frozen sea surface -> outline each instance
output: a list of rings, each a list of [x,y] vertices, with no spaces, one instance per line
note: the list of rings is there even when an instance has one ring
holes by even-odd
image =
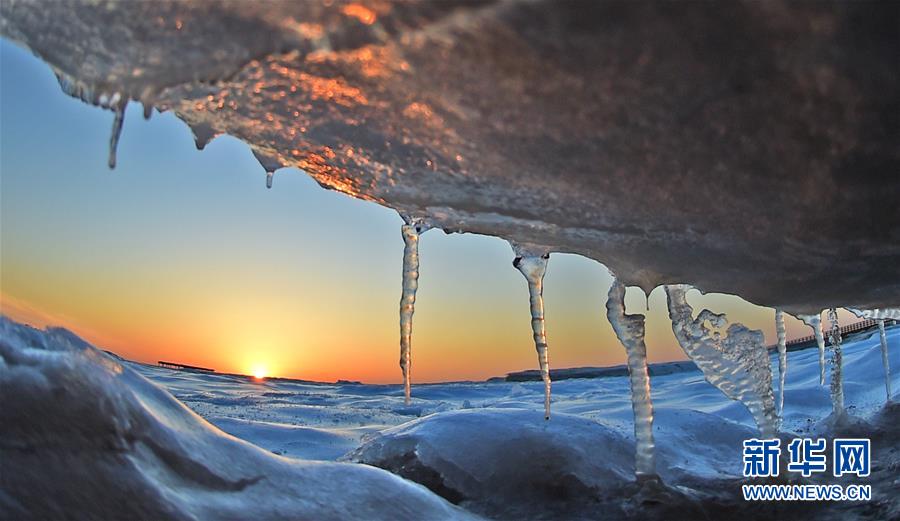
[[[163,386],[194,411],[224,431],[276,453],[299,459],[335,460],[358,446],[364,436],[434,413],[463,409],[493,408],[530,410],[543,419],[543,382],[470,382],[414,385],[412,404],[406,407],[401,385],[319,384],[269,380],[259,382],[249,378],[186,372],[133,363],[133,369]],[[662,433],[680,429],[691,418],[681,415],[682,410],[697,411],[755,430],[751,415],[740,403],[730,400],[706,381],[698,370],[653,377],[651,381],[654,406],[656,410],[655,431]],[[633,438],[632,414],[627,377],[560,380],[553,384],[553,411],[578,416],[601,423],[628,438]],[[829,415],[832,407],[826,378],[825,386],[819,386],[818,351],[813,348],[788,353],[790,371],[786,378],[783,430],[803,434]],[[851,414],[865,418],[879,410],[886,401],[878,331],[858,337],[849,337],[844,345],[844,370],[846,403]],[[887,329],[891,366],[900,368],[900,326]],[[736,447],[727,466],[739,475],[740,450]],[[686,455],[704,448],[686,442],[682,448]],[[900,389],[900,371],[892,372],[892,389]],[[773,371],[777,371],[777,353],[771,353]]]
[[[884,407],[883,371],[878,336],[849,337],[845,345],[845,393],[848,412],[860,421],[848,427],[873,439],[872,477],[872,502],[747,503],[740,499],[741,441],[755,435],[752,419],[742,406],[725,398],[694,370],[652,378],[656,415],[654,427],[658,470],[665,486],[635,483],[631,408],[626,377],[563,380],[556,384],[553,419],[543,420],[543,382],[450,383],[414,386],[412,405],[405,406],[402,385],[326,384],[178,371],[129,362],[109,356],[64,329],[37,330],[0,317],[0,519],[471,519],[480,516],[498,519],[595,519],[599,511],[608,519],[663,519],[682,518],[779,519],[810,515],[820,519],[885,519],[900,516],[896,493],[900,463],[900,406]],[[785,437],[810,433],[837,434],[825,420],[831,409],[827,387],[819,386],[817,349],[791,353],[785,400]],[[900,327],[887,329],[892,365],[899,366]],[[816,483],[835,481],[823,474]]]

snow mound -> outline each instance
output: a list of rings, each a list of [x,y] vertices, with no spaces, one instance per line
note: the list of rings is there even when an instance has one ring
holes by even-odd
[[[5,519],[355,519],[467,519],[473,517],[419,486],[379,469],[355,464],[304,462],[280,457],[217,430],[156,385],[64,329],[35,330],[0,317],[0,456],[0,518]]]
[[[345,459],[371,464],[419,482],[453,502],[469,501],[500,504],[546,503],[614,494],[634,478],[634,444],[616,431],[591,420],[568,414],[557,413],[548,421],[537,411],[518,409],[465,409],[431,415],[384,431],[371,437],[358,449],[347,455]]]

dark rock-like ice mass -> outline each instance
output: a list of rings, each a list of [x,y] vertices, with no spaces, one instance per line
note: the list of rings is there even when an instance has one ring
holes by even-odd
[[[324,186],[425,218],[443,230],[489,234],[555,251],[579,253],[603,262],[625,283],[649,290],[659,284],[688,283],[702,290],[737,294],[752,302],[802,314],[845,305],[866,309],[897,305],[900,288],[900,221],[899,70],[900,6],[895,2],[733,2],[721,3],[498,1],[423,2],[267,2],[264,9],[250,2],[47,2],[8,0],[0,4],[0,31],[31,49],[55,69],[67,93],[116,110],[116,100],[132,99],[178,114],[204,141],[224,132],[248,142],[268,172],[280,166],[298,166]]]

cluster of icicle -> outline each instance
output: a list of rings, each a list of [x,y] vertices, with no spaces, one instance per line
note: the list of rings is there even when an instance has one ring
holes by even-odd
[[[779,428],[784,405],[784,393],[787,368],[786,341],[783,311],[775,310],[779,376],[777,402],[772,392],[772,372],[762,333],[738,324],[731,324],[723,335],[721,331],[727,323],[726,316],[703,309],[695,319],[686,298],[689,285],[670,285],[665,287],[672,328],[682,349],[703,373],[706,380],[730,398],[743,404],[751,413],[763,437],[773,437]],[[653,432],[653,410],[646,352],[644,315],[625,314],[625,286],[615,277],[606,301],[607,317],[618,339],[626,351],[632,399],[636,445],[636,475],[639,480],[656,479]],[[424,219],[403,216],[401,231],[404,245],[400,315],[400,366],[403,374],[405,403],[410,405],[412,323],[418,286],[419,264],[418,242],[420,235],[430,228]],[[550,253],[536,253],[513,244],[515,255],[513,264],[525,277],[528,287],[532,331],[545,393],[545,418],[550,419],[551,387],[548,345],[544,318],[543,281]],[[61,72],[56,75],[64,92],[88,103],[112,110],[114,115],[109,147],[109,168],[115,168],[117,147],[123,126],[125,110],[131,97],[122,93],[101,93]],[[832,371],[830,388],[835,416],[844,415],[841,338],[836,309],[828,310],[831,327],[829,333]],[[879,327],[887,400],[891,399],[890,374],[884,319],[900,320],[900,308],[865,310],[849,309],[859,317],[876,320]],[[824,385],[826,345],[821,318],[819,314],[796,316],[813,330],[819,352],[820,384]],[[266,172],[266,186],[271,189],[275,170],[284,165],[266,153],[253,149],[253,154]],[[192,127],[197,148],[202,150],[216,134],[211,128]],[[146,119],[151,116],[153,105],[148,101],[150,92],[140,96]]]

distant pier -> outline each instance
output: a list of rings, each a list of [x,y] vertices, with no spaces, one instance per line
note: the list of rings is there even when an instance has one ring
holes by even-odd
[[[840,327],[840,332],[842,337],[859,332],[877,328],[878,321],[873,319],[866,319]],[[788,351],[803,349],[807,347],[816,346],[815,335],[806,336],[791,340],[786,342],[786,347]],[[829,333],[829,329],[825,328],[823,329],[825,344],[830,346]],[[896,325],[899,321],[891,319],[884,319],[885,327]],[[777,348],[777,344],[771,344],[767,349],[773,349]]]
[[[171,369],[184,370],[199,372],[209,373],[213,373],[216,371],[213,369],[172,362],[162,361],[158,361],[159,366]]]

